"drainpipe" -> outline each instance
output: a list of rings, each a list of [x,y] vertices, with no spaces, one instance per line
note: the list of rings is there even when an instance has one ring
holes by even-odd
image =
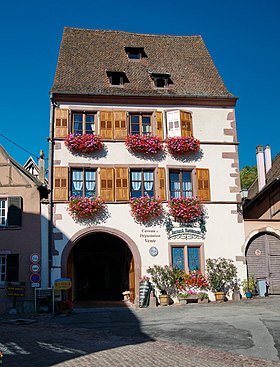
[[[265,172],[264,159],[263,146],[259,145],[256,149],[257,170],[258,174],[258,186],[260,192],[264,186],[266,183]]]
[[[54,142],[53,140],[54,136],[53,132],[54,120],[54,114],[55,104],[53,101],[52,93],[51,95],[50,122],[50,134],[48,139],[49,143],[48,175],[48,180],[50,192],[49,197],[49,209],[48,236],[48,279],[49,287],[51,287],[51,271],[53,264],[52,256],[53,244],[53,166],[54,146]]]
[[[265,158],[265,162],[266,174],[269,171],[272,166],[271,151],[271,149],[269,145],[266,145],[264,150]]]

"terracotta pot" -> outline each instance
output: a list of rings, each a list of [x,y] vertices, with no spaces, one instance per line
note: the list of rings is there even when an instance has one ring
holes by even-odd
[[[168,295],[160,295],[159,298],[161,307],[162,306],[168,306],[170,303],[170,296]]]
[[[224,302],[225,296],[225,292],[215,292],[215,296],[216,302]]]

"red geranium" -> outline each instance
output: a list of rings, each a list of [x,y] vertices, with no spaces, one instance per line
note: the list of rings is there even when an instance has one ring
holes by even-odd
[[[199,150],[200,146],[200,141],[192,136],[187,136],[189,137],[171,137],[166,139],[165,141],[167,145],[167,149],[171,155],[181,155],[192,152],[196,152]]]
[[[85,134],[81,135],[69,134],[65,140],[65,144],[68,149],[73,152],[90,153],[94,152],[95,151],[99,151],[103,149],[103,144],[100,139],[100,138],[92,134]]]
[[[191,222],[196,220],[203,215],[203,206],[200,202],[196,197],[182,197],[178,198],[173,198],[168,202],[169,210],[170,215],[171,215],[176,219],[183,220],[181,221],[187,222]]]
[[[71,196],[68,206],[68,210],[73,217],[77,219],[88,219],[92,218],[92,217],[103,209],[105,209],[105,203],[103,199],[94,197],[77,197],[73,196],[72,198]]]
[[[160,152],[163,148],[163,143],[160,137],[156,136],[142,136],[138,134],[132,134],[127,136],[125,143],[126,147],[131,151],[154,155]]]
[[[141,222],[146,222],[149,220],[154,219],[158,217],[162,214],[163,210],[162,201],[153,197],[141,197],[139,198],[132,198],[130,201],[131,212],[135,219]]]

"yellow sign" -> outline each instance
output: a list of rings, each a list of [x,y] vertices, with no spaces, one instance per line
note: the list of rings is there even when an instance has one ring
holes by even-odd
[[[54,288],[56,290],[67,290],[71,288],[72,284],[71,279],[69,278],[61,278],[56,280],[55,279]]]

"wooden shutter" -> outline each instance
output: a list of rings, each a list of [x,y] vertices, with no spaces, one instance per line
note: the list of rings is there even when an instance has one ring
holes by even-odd
[[[192,136],[192,117],[190,113],[189,112],[181,111],[180,111],[181,129],[181,136],[184,137],[188,136]]]
[[[56,108],[55,111],[54,131],[54,137],[57,138],[65,138],[68,134],[69,117],[69,113],[68,109],[64,109]]]
[[[109,140],[113,139],[113,112],[111,111],[101,111],[100,114],[100,134],[101,138],[105,139],[109,139]]]
[[[121,168],[120,169],[119,167],[115,169],[115,186],[116,200],[119,201],[128,201],[129,199],[129,190],[128,169],[127,167]]]
[[[163,116],[162,112],[158,111],[156,113],[156,135],[160,137],[162,140],[163,138]]]
[[[114,169],[112,168],[100,168],[100,196],[106,201],[114,201]]]
[[[114,111],[114,138],[123,140],[126,138],[127,134],[127,128],[126,111]]]
[[[197,191],[197,197],[201,200],[205,201],[209,201],[210,199],[210,180],[209,171],[210,170],[206,169],[197,168],[196,171]]]
[[[8,212],[7,214],[8,226],[21,226],[22,224],[22,198],[20,197],[8,197]]]
[[[159,169],[158,167],[157,174],[158,192],[158,197],[162,200],[166,200],[166,180],[165,169],[164,167],[160,167]]]
[[[54,200],[57,201],[67,201],[68,199],[68,167],[54,167]]]

